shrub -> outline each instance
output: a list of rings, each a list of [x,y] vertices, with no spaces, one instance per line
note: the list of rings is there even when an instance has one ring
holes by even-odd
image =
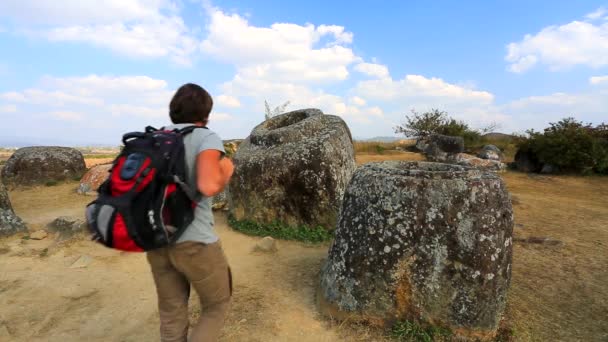
[[[594,127],[590,124],[585,124],[571,117],[560,120],[556,123],[550,123],[550,127],[546,128],[542,133],[531,130],[527,131],[528,137],[521,137],[517,145],[520,150],[531,152],[538,156],[539,161],[544,164],[550,164],[564,171],[587,174],[591,173],[608,174],[608,125],[602,124]]]
[[[472,129],[466,122],[449,117],[448,113],[437,109],[431,109],[429,112],[419,113],[412,109],[412,115],[406,115],[405,123],[401,126],[394,127],[396,133],[403,134],[408,137],[423,138],[433,134],[439,134],[453,136],[459,136],[463,137],[466,146],[470,148],[483,144],[483,139],[482,134],[486,133],[496,128],[496,125],[491,125],[480,130]]]

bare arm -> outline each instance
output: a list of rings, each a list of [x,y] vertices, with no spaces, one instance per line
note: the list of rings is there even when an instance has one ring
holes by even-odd
[[[234,170],[233,162],[227,158],[221,158],[222,154],[219,150],[205,150],[198,154],[197,159],[197,186],[199,191],[204,195],[208,197],[214,196],[221,192],[229,181]]]

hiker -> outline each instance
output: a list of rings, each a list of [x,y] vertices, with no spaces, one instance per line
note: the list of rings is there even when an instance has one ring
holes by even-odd
[[[187,341],[189,324],[188,303],[191,286],[200,298],[201,312],[199,321],[191,330],[190,341],[199,342],[217,341],[224,322],[232,295],[232,280],[229,266],[217,235],[214,231],[214,222],[210,198],[223,190],[233,173],[234,167],[230,159],[226,158],[222,141],[218,135],[209,129],[196,129],[184,137],[187,183],[194,189],[198,189],[201,195],[194,212],[194,219],[174,244],[147,252],[147,258],[150,265],[157,291],[160,320],[161,341]],[[180,87],[171,100],[169,116],[173,124],[164,128],[168,130],[179,129],[193,125],[206,127],[213,104],[210,94],[200,86],[189,83]]]

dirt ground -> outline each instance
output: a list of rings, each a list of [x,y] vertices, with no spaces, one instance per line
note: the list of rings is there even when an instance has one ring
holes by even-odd
[[[513,329],[515,341],[608,341],[608,178],[604,177],[533,176],[510,172],[502,174],[515,200],[515,238],[549,237],[562,243],[551,245],[517,242],[514,248],[513,276],[505,322]],[[78,240],[56,245],[51,235],[42,241],[28,240],[15,236],[0,241],[0,341],[155,341],[159,340],[155,290],[144,255],[115,252],[85,240]],[[279,241],[279,252],[273,255],[255,254],[251,250],[257,239],[232,231],[226,224],[224,214],[216,214],[216,226],[234,273],[235,289],[233,303],[221,341],[384,341],[383,332],[369,328],[329,322],[318,315],[314,303],[314,292],[318,269],[326,255],[329,244],[311,246],[295,242]],[[33,230],[40,229],[58,215],[82,216],[84,205],[93,198],[75,195],[76,182],[55,186],[12,191],[10,195],[16,211]],[[359,163],[377,160],[375,156],[358,156]],[[383,159],[400,159],[408,157],[389,155]],[[191,317],[196,320],[197,309],[194,304]]]

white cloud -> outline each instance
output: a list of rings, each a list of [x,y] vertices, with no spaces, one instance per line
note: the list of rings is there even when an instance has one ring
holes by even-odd
[[[214,101],[220,106],[235,108],[242,106],[239,100],[239,99],[233,96],[226,95],[222,94],[214,98]]]
[[[361,106],[365,106],[366,102],[363,98],[356,96],[350,98],[350,102],[354,104],[354,105]]]
[[[385,78],[389,77],[389,72],[388,68],[384,65],[372,63],[359,63],[353,68],[357,71],[372,77],[381,78]]]
[[[592,20],[596,20],[601,18],[608,13],[608,12],[605,7],[601,7],[596,10],[597,11],[592,12],[587,15],[586,14],[586,18]]]
[[[13,104],[9,104],[7,105],[0,105],[0,113],[13,113],[17,112],[17,106]]]
[[[0,16],[10,17],[21,23],[30,24],[55,25],[83,25],[106,24],[114,23],[118,21],[126,21],[154,17],[161,10],[173,12],[176,8],[175,4],[170,1],[160,0],[106,0],[102,1],[90,0],[64,0],[60,1],[46,0],[3,0],[0,4]]]
[[[556,122],[563,118],[572,116],[579,120],[586,122],[600,123],[606,121],[606,108],[608,108],[608,90],[598,87],[585,92],[575,93],[565,93],[561,92],[540,96],[531,96],[522,98],[511,102],[501,106],[500,110],[509,116],[511,127],[520,131],[530,128],[534,128],[538,130],[548,126],[548,122]]]
[[[142,130],[146,125],[161,126],[169,123],[168,104],[174,92],[165,81],[144,76],[108,76],[91,75],[80,77],[44,77],[34,86],[26,89],[0,94],[0,107],[19,105],[20,117],[29,119],[28,134],[59,138],[62,134],[81,141],[96,142],[114,142],[118,144],[123,133],[135,130]],[[6,121],[2,123],[8,127],[18,127],[22,123]]]
[[[355,92],[368,99],[376,99],[389,101],[394,100],[401,100],[411,98],[448,99],[451,102],[474,102],[482,104],[488,104],[492,102],[494,98],[492,94],[488,92],[475,90],[451,84],[439,78],[429,78],[419,75],[406,75],[404,79],[400,80],[394,80],[390,78],[376,80],[358,81]]]
[[[608,65],[608,22],[574,21],[560,26],[549,26],[544,28],[538,33],[525,35],[521,41],[508,44],[505,60],[510,63],[509,70],[516,73],[524,72],[539,64],[547,65],[551,71],[559,70],[577,65],[583,65],[597,68]],[[605,14],[605,9],[600,9],[586,17],[590,19],[596,19]]]
[[[229,121],[234,119],[234,116],[230,114],[221,112],[212,112],[209,117],[211,122],[222,121]]]
[[[328,82],[345,80],[349,75],[347,66],[357,60],[352,50],[344,45],[352,42],[352,34],[344,31],[344,27],[321,25],[317,27],[311,24],[304,26],[286,23],[276,23],[268,27],[251,26],[246,19],[236,14],[229,15],[217,9],[210,9],[210,22],[208,26],[208,36],[202,43],[202,50],[223,62],[228,62],[237,66],[236,79],[302,82]],[[330,38],[330,43],[320,46],[321,38]]]
[[[58,119],[68,121],[79,121],[83,120],[84,115],[81,113],[70,111],[52,111],[54,112],[50,112],[51,116],[52,116]]]
[[[0,93],[0,99],[13,102],[20,102],[25,101],[25,97],[23,94],[16,92],[6,92],[4,93]]]
[[[100,1],[87,0],[83,1],[69,0],[60,2],[45,0],[37,1],[31,0],[17,1],[9,0],[0,4],[0,16],[11,17],[25,27],[24,32],[35,37],[41,37],[56,42],[79,42],[110,50],[121,55],[136,58],[152,58],[165,57],[180,65],[191,65],[193,56],[198,48],[198,39],[178,14],[178,7],[175,2],[168,0],[120,0]]]
[[[589,79],[590,84],[595,85],[606,83],[608,84],[608,75],[604,76],[594,76]]]

